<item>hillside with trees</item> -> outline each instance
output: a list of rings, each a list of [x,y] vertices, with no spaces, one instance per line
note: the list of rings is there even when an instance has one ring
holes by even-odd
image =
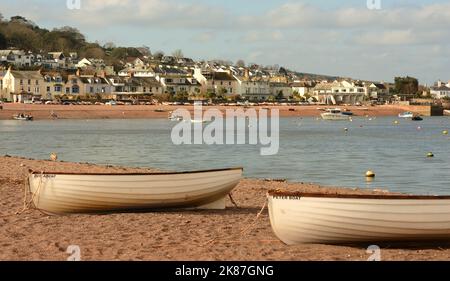
[[[0,12],[0,49],[5,49],[12,48],[31,52],[37,54],[44,54],[50,52],[63,52],[66,56],[75,51],[80,58],[87,57],[85,58],[103,59],[107,65],[112,65],[117,71],[121,66],[121,62],[131,57],[153,56],[154,59],[161,60],[165,54],[161,51],[157,51],[152,54],[150,48],[145,46],[137,48],[133,47],[121,47],[117,46],[113,43],[106,43],[103,46],[96,42],[88,42],[85,37],[78,29],[68,26],[48,30],[21,16],[15,16],[6,21]],[[308,79],[336,79],[337,77],[296,72],[291,72],[301,78]],[[182,50],[178,49],[171,54],[174,58],[178,59],[184,57]],[[233,62],[224,60],[216,60],[217,63],[227,65],[233,65]],[[236,62],[237,67],[244,67],[245,63],[242,59]],[[272,69],[278,69],[290,72],[276,65]],[[272,67],[264,67],[270,69]]]

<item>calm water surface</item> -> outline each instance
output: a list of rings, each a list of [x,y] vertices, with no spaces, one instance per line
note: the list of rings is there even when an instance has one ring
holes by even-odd
[[[339,122],[319,121],[314,118],[289,118],[281,119],[280,137],[280,149],[278,155],[266,157],[260,156],[260,147],[247,145],[218,146],[194,145],[173,146],[170,136],[173,123],[166,120],[96,120],[80,121],[70,120],[25,122],[9,121],[0,121],[0,154],[46,159],[51,152],[57,152],[60,159],[65,161],[86,162],[132,166],[141,166],[172,170],[192,170],[241,166],[245,167],[245,176],[259,178],[285,178],[292,181],[305,182],[312,182],[325,185],[366,188],[383,188],[395,191],[419,194],[450,194],[450,136],[444,136],[441,131],[450,129],[450,119],[445,117],[433,117],[421,122],[401,120],[399,125],[393,125],[395,118],[377,118],[371,121],[365,118],[355,118],[353,122]],[[367,183],[364,174],[369,168],[377,173],[377,178],[371,183]],[[431,151],[435,154],[435,158],[427,158],[426,154]],[[350,129],[346,134],[344,128]]]

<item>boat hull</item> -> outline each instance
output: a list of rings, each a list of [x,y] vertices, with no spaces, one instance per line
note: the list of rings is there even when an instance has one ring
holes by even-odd
[[[450,240],[450,199],[440,200],[418,199],[378,199],[302,197],[269,195],[269,210],[272,227],[277,237],[286,244],[290,245],[299,244],[332,244],[394,242],[430,240]]]
[[[398,117],[401,118],[413,118],[414,116],[414,114],[412,113],[402,113],[401,115],[400,113]]]
[[[51,214],[97,213],[136,210],[158,209],[165,208],[190,208],[225,209],[225,198],[238,184],[242,176],[242,169],[228,169],[222,170],[186,173],[111,175],[51,174],[30,174],[29,179],[29,184],[33,199],[34,206],[38,209]]]
[[[326,113],[322,113],[324,114],[321,114],[322,119],[330,121],[346,121],[350,120],[350,116],[342,114]]]

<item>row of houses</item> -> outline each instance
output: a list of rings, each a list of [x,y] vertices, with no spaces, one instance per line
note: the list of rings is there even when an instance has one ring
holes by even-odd
[[[9,69],[0,73],[0,98],[14,102],[24,102],[30,100],[51,100],[64,98],[71,99],[79,97],[83,98],[95,96],[100,99],[131,100],[149,100],[152,96],[165,93],[172,95],[184,93],[193,98],[203,97],[201,98],[223,97],[228,99],[237,97],[251,101],[286,100],[304,98],[302,99],[329,104],[354,104],[368,99],[383,100],[389,96],[389,88],[384,84],[380,84],[346,81],[321,82],[305,81],[290,82],[285,78],[262,75],[254,73],[247,69],[238,70],[228,69],[195,68],[191,71],[174,67],[160,66],[154,69],[148,68],[124,70],[117,75],[111,75],[105,71],[90,73],[79,70],[75,72],[41,71],[20,71]]]
[[[76,68],[76,64],[78,63],[78,57],[77,53],[71,53],[67,56],[62,52],[51,52],[43,54],[36,54],[22,50],[12,49],[5,50],[0,50],[0,64],[8,65],[12,65],[16,67],[16,68],[33,67],[37,66],[49,69],[53,69]]]

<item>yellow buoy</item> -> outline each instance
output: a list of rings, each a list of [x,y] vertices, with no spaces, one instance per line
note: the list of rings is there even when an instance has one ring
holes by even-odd
[[[376,176],[374,172],[369,170],[369,171],[366,172],[366,177],[369,178],[374,178]]]
[[[450,133],[446,130],[444,130],[443,133],[443,135],[448,135]]]
[[[399,121],[395,120],[397,121],[394,121],[394,124],[397,125],[399,124]]]
[[[431,152],[430,151],[427,155],[428,158],[433,158],[434,156],[435,155]]]

